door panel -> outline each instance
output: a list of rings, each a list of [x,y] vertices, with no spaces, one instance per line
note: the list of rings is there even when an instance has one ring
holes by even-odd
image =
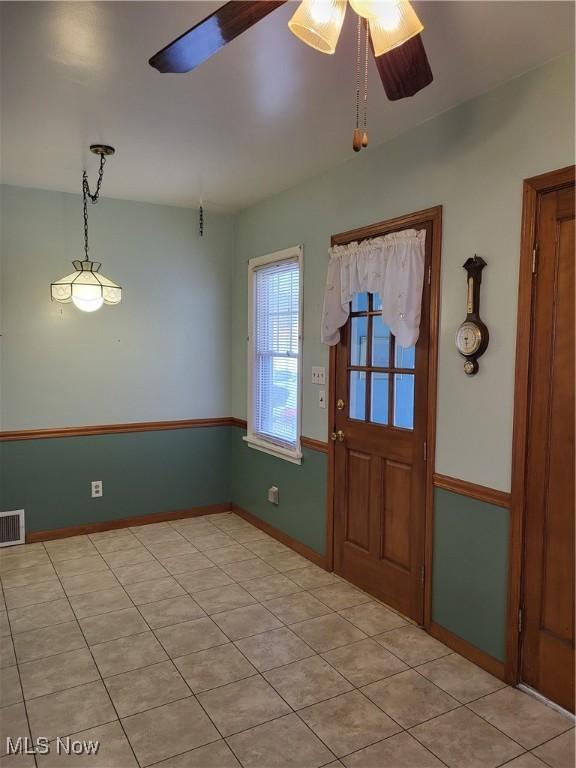
[[[335,399],[339,404],[334,414],[335,435],[339,433],[334,449],[334,565],[337,572],[407,615],[421,622],[423,617],[423,597],[422,580],[426,476],[425,445],[427,425],[429,332],[429,286],[425,280],[419,340],[414,348],[404,349],[397,345],[394,336],[382,320],[380,297],[376,294],[362,294],[354,297],[348,322],[341,332],[341,340],[336,349]],[[430,266],[432,249],[432,222],[415,228],[426,229],[426,264]]]
[[[574,367],[575,361],[574,306],[575,274],[574,243],[574,186],[542,195],[537,222],[539,254],[533,301],[531,392],[529,405],[524,562],[524,629],[522,637],[521,676],[525,682],[569,710],[574,711],[574,474],[575,452]]]

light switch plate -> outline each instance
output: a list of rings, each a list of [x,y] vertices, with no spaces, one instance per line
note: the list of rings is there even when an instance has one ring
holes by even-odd
[[[321,366],[312,366],[312,384],[323,385],[325,384],[325,367]]]
[[[326,407],[326,395],[325,390],[319,390],[319,399],[318,401],[319,407],[325,409]]]

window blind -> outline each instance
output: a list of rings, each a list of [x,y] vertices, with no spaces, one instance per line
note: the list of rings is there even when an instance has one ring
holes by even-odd
[[[298,259],[290,259],[262,266],[254,272],[254,319],[253,426],[254,432],[274,442],[291,447],[296,446],[298,427],[298,383],[300,342],[299,313],[300,273]]]

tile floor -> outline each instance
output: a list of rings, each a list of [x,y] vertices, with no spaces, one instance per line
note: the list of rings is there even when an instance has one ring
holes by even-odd
[[[325,572],[233,514],[227,513],[0,550],[0,575],[5,606],[0,613],[0,768],[56,767],[127,768],[156,765],[162,768],[309,768],[344,765],[348,768],[495,768],[574,768],[574,731],[572,721],[516,689],[512,689],[458,655],[391,610],[339,578]],[[6,736],[47,737],[53,746],[49,755],[8,756]],[[81,757],[57,755],[53,747],[58,736],[100,741],[98,754]]]

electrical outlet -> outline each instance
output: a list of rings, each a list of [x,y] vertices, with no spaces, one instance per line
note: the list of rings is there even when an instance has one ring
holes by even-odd
[[[279,505],[279,490],[277,486],[272,486],[268,489],[267,496],[267,500],[271,503],[275,505]]]
[[[325,390],[320,390],[318,394],[318,401],[319,407],[325,409],[326,407],[326,395]]]
[[[325,384],[325,367],[319,366],[312,366],[312,384],[323,385]]]
[[[94,498],[103,497],[103,484],[101,480],[91,481],[91,497]]]

